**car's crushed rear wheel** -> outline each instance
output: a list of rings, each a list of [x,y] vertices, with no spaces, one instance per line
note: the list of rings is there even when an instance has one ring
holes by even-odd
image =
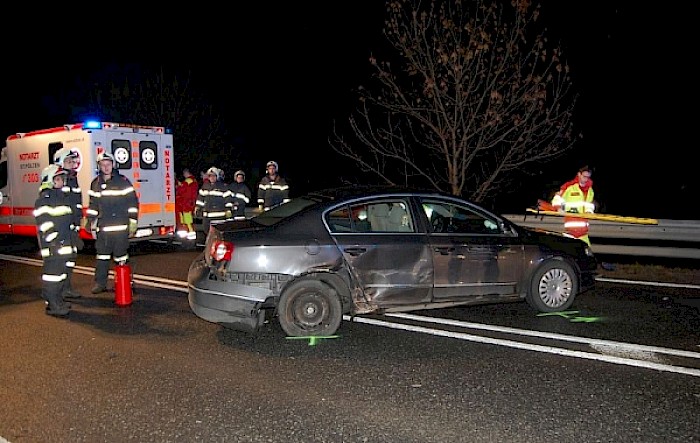
[[[311,279],[304,279],[293,283],[286,287],[281,295],[278,310],[278,315],[280,324],[285,333],[290,336],[322,336],[334,334],[339,327],[342,319],[342,308],[341,303],[335,291],[320,281]]]
[[[554,312],[567,309],[572,305],[579,290],[579,282],[578,277],[572,266],[561,260],[549,260],[541,265],[535,272],[532,278],[530,287],[526,299],[530,306],[541,312]]]

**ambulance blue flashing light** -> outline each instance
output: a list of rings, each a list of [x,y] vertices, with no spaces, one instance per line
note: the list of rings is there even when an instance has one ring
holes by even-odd
[[[89,129],[101,129],[102,127],[102,122],[98,121],[90,120],[84,122],[84,128]]]

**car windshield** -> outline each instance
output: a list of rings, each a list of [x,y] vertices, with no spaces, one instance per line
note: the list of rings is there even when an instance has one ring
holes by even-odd
[[[320,199],[309,197],[303,197],[299,198],[293,199],[286,203],[274,207],[267,211],[265,211],[256,216],[251,218],[250,220],[264,226],[271,226],[286,218],[296,214],[318,203]]]

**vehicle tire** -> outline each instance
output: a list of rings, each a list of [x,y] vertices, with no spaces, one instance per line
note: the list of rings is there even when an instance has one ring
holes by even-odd
[[[571,265],[561,260],[550,260],[543,263],[533,274],[529,290],[526,296],[526,300],[531,307],[541,312],[555,312],[567,309],[572,305],[579,290],[579,278]]]
[[[318,280],[304,279],[290,284],[282,293],[278,308],[278,316],[281,327],[288,336],[321,336],[334,334],[340,326],[342,318],[342,307],[339,298],[331,288]]]

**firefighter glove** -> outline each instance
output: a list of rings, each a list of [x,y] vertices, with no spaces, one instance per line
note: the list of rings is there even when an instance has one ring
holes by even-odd
[[[129,222],[129,236],[132,237],[134,236],[137,230],[138,224],[137,220],[133,219],[130,219]]]

